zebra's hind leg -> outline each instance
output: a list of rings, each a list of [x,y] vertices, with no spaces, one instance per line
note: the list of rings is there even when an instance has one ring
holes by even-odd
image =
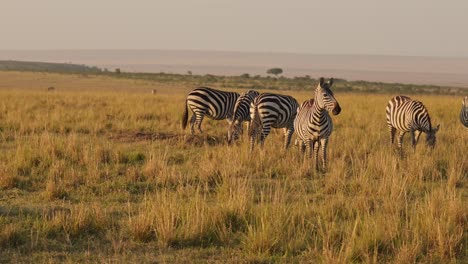
[[[257,141],[258,133],[258,127],[257,129],[254,125],[250,124],[249,128],[249,132],[248,132],[250,140],[250,147],[249,145],[250,152],[252,152],[254,148],[255,142]]]
[[[284,130],[285,134],[285,149],[287,149],[289,147],[291,140],[292,135],[294,131],[294,129],[290,127],[289,128],[285,128]]]
[[[269,134],[271,129],[271,125],[266,124],[266,125],[263,126],[262,132],[260,136],[260,144],[263,149],[264,143],[264,142]]]
[[[390,124],[388,124],[388,126],[390,134],[390,140],[392,145],[394,142],[395,135],[396,129],[397,128],[395,128]]]
[[[250,123],[253,121],[250,121],[248,125],[249,125],[248,134],[250,143],[249,148],[250,152],[252,152],[255,144],[255,141],[257,141],[258,127],[253,124]]]
[[[196,121],[196,114],[194,113],[191,118],[190,123],[190,131],[191,135],[194,135],[194,125]]]
[[[250,152],[252,152],[255,144],[256,137],[256,133],[254,131],[250,136],[249,134],[250,139],[250,143],[249,148]]]
[[[204,113],[199,113],[201,114],[197,115],[197,119],[196,122],[198,130],[200,133],[204,133],[203,132],[201,128],[201,125],[204,118]]]

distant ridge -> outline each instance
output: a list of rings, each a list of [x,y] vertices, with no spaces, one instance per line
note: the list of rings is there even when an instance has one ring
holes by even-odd
[[[266,69],[278,66],[284,70],[283,77],[302,77],[307,75],[316,78],[320,76],[331,76],[351,80],[363,80],[375,82],[397,83],[462,87],[468,87],[468,57],[448,57],[373,55],[354,55],[282,53],[219,51],[177,50],[0,50],[0,60],[42,61],[59,63],[68,62],[75,64],[95,65],[103,70],[107,69],[111,72],[118,68],[126,72],[168,73],[185,74],[189,71],[194,74],[204,75],[209,74],[229,76],[237,76],[245,74],[266,76]]]
[[[119,68],[113,71],[103,70],[95,66],[90,66],[68,63],[55,63],[5,60],[7,61],[0,61],[0,73],[4,76],[8,76],[9,71],[48,73],[77,74],[81,77],[105,77],[141,80],[160,83],[182,84],[187,87],[193,87],[202,85],[215,87],[219,87],[248,90],[252,89],[273,90],[313,90],[317,82],[316,78],[309,76],[296,77],[278,76],[274,77],[270,76],[266,76],[245,74],[235,76],[204,74],[182,73],[154,73],[134,72],[124,71]],[[460,87],[429,85],[375,82],[369,81],[350,81],[340,78],[335,78],[335,91],[340,92],[375,93],[400,94],[416,94],[464,95],[467,89]],[[0,78],[0,87],[4,85]],[[31,74],[26,74],[23,76],[31,76]]]
[[[45,62],[25,61],[2,60],[0,60],[0,70],[26,71],[54,72],[59,73],[99,73],[103,71],[95,66],[90,66],[82,65],[67,63],[57,63]]]

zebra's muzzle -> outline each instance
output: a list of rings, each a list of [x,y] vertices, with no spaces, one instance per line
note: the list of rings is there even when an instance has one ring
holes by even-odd
[[[341,112],[341,108],[339,104],[337,103],[336,102],[334,109],[332,111],[333,115],[337,115]]]

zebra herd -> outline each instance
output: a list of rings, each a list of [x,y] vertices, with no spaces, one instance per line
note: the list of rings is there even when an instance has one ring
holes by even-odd
[[[292,135],[295,131],[297,135],[296,143],[301,149],[303,153],[307,150],[310,157],[315,153],[315,169],[319,169],[318,156],[321,151],[323,169],[326,169],[326,154],[328,141],[333,129],[333,123],[330,114],[337,115],[341,112],[341,108],[332,91],[333,77],[326,82],[324,78],[320,78],[319,82],[315,90],[315,96],[299,105],[296,99],[291,96],[271,93],[261,93],[251,90],[241,94],[234,92],[227,92],[205,87],[198,87],[187,94],[182,120],[182,129],[186,128],[188,121],[188,108],[193,114],[190,120],[190,129],[192,136],[195,132],[195,127],[202,133],[201,124],[205,116],[215,120],[228,119],[228,144],[237,139],[242,132],[244,121],[248,124],[249,147],[252,152],[256,141],[263,145],[272,128],[283,128],[285,137],[284,146],[286,150],[290,144]],[[391,98],[386,108],[387,123],[390,133],[390,140],[393,145],[396,132],[398,131],[397,143],[401,154],[403,137],[408,131],[411,135],[413,148],[415,148],[421,134],[426,133],[426,144],[433,148],[436,142],[436,135],[441,125],[433,127],[426,107],[420,102],[401,95]],[[463,125],[468,128],[468,96],[464,98],[460,115],[460,120]]]

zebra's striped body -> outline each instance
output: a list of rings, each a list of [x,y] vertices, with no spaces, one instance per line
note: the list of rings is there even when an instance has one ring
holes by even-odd
[[[311,156],[313,150],[315,154],[315,166],[318,170],[318,160],[319,150],[321,147],[322,153],[322,160],[323,168],[326,169],[326,152],[328,141],[333,129],[333,125],[332,120],[328,112],[331,111],[335,116],[341,112],[341,107],[334,97],[332,92],[330,89],[333,83],[333,79],[326,83],[322,77],[315,91],[315,98],[304,102],[299,109],[294,124],[294,128],[297,135],[301,142],[301,149],[305,152],[305,148],[309,148],[309,155]]]
[[[468,128],[468,96],[465,96],[462,104],[462,108],[460,114],[460,120],[463,125],[467,128]]]
[[[200,87],[191,91],[187,96],[185,107],[182,120],[182,128],[185,129],[188,121],[188,107],[193,113],[191,120],[190,119],[191,134],[194,134],[194,126],[196,125],[202,134],[201,125],[204,117],[207,116],[215,120],[232,119],[234,107],[239,94],[234,92],[227,92],[205,87]]]
[[[251,120],[250,111],[250,106],[253,101],[259,94],[258,91],[250,90],[241,94],[237,100],[234,108],[233,119],[229,121],[228,140],[229,144],[233,138],[237,139],[239,134],[242,132],[242,122],[248,122]]]
[[[251,115],[251,124],[249,129],[250,145],[250,149],[253,150],[254,143],[257,136],[261,131],[260,142],[262,146],[272,127],[273,128],[283,128],[285,135],[285,141],[284,145],[286,149],[289,146],[292,134],[294,131],[294,122],[299,104],[298,104],[297,100],[290,96],[270,93],[265,93],[256,97],[251,105],[250,111]]]
[[[439,125],[434,129],[431,124],[430,116],[425,106],[420,102],[405,96],[394,96],[388,103],[386,110],[387,123],[390,133],[391,144],[393,144],[396,131],[399,130],[398,143],[398,148],[402,154],[402,147],[403,137],[408,131],[412,137],[412,145],[414,149],[422,132],[427,134],[426,143],[429,146],[434,147],[436,140],[436,133],[440,127]]]

